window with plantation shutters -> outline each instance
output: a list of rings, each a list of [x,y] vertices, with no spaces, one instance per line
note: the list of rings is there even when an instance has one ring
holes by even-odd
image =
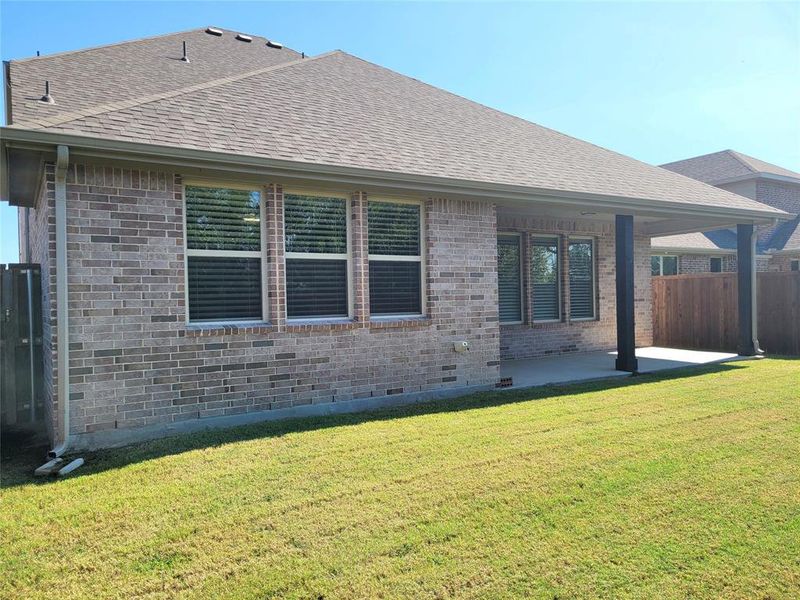
[[[292,319],[349,317],[348,280],[348,200],[340,197],[316,194],[304,194],[284,193],[284,224],[285,240],[287,317]]]
[[[531,272],[530,277],[532,312],[534,321],[555,321],[561,319],[561,305],[559,254],[559,238],[536,237],[531,239]]]
[[[264,317],[262,297],[261,193],[255,189],[185,185],[185,193],[187,284],[187,293],[189,320],[195,322],[260,320]]]
[[[368,201],[368,216],[369,290],[371,316],[387,316],[422,315],[422,251],[421,228],[422,217],[420,204],[408,202]]]
[[[580,240],[572,239],[569,243],[569,276],[570,318],[574,320],[595,318],[594,263],[594,244],[592,239]]]
[[[499,318],[501,323],[522,323],[521,269],[520,235],[500,235],[497,240],[498,250],[498,281],[499,303]]]

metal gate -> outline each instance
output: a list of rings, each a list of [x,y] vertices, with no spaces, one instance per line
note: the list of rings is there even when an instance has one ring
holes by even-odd
[[[1,302],[0,323],[0,417],[4,430],[10,427],[26,427],[43,419],[42,391],[42,335],[41,272],[39,264],[9,264],[0,266],[0,298]]]

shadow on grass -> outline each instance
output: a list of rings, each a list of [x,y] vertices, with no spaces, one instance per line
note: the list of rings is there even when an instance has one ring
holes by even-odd
[[[181,434],[119,448],[79,453],[86,461],[86,465],[69,477],[74,478],[90,475],[136,463],[194,450],[221,446],[227,444],[321,429],[355,425],[373,421],[388,420],[490,407],[526,401],[572,396],[648,383],[692,377],[706,374],[727,372],[743,368],[742,363],[729,362],[703,366],[696,366],[628,377],[620,377],[580,383],[554,384],[529,388],[479,392],[455,398],[422,402],[394,408],[316,417],[306,417],[256,423],[227,428],[208,429],[200,432]],[[35,447],[13,455],[3,452],[2,471],[0,475],[0,489],[35,483],[41,485],[53,484],[54,478],[35,479],[32,474],[34,469],[44,462],[46,447]]]

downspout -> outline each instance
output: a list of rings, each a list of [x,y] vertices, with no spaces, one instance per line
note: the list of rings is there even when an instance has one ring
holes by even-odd
[[[51,458],[57,458],[66,452],[69,446],[70,437],[69,374],[69,333],[68,310],[67,245],[66,184],[66,175],[69,162],[69,148],[61,144],[57,148],[57,157],[55,169],[55,216],[56,238],[56,299],[57,345],[58,401],[63,417],[61,442],[47,454]]]

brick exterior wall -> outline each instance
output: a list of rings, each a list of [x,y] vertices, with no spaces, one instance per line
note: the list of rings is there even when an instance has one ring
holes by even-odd
[[[283,291],[284,266],[282,222],[282,190],[279,184],[266,184],[269,326],[189,326],[185,323],[183,209],[181,178],[174,173],[139,171],[88,165],[70,165],[67,184],[70,337],[71,433],[79,435],[205,418],[356,399],[492,386],[499,377],[499,329],[497,315],[496,220],[494,204],[438,198],[425,200],[427,318],[369,322],[368,311],[368,270],[366,266],[366,194],[352,195],[352,252],[354,260],[355,317],[352,322],[334,324],[287,323]],[[47,212],[36,211],[47,224],[47,246],[37,237],[45,282],[45,306],[50,315],[47,335],[53,354],[47,370],[52,373],[55,360],[55,280],[47,265],[54,264],[53,169],[48,166]],[[460,355],[452,350],[454,341],[469,340],[472,351]],[[55,374],[48,404],[56,415]]]
[[[528,234],[559,234],[562,264],[562,321],[555,323],[533,323],[527,285],[527,275],[530,271],[529,245],[525,244],[523,272],[525,276],[526,318],[522,325],[501,325],[500,355],[503,360],[528,358],[551,354],[616,349],[615,226],[603,223],[500,216],[498,230]],[[568,313],[569,282],[567,276],[567,246],[569,236],[594,238],[597,281],[597,320],[569,322]],[[650,238],[643,235],[635,235],[635,300],[636,342],[638,346],[652,345],[652,302],[650,260]]]
[[[756,183],[756,200],[792,214],[796,214],[800,213],[800,184],[785,183],[772,180],[759,179]],[[765,229],[759,232],[759,241],[766,241],[772,235],[777,225]]]
[[[710,272],[710,255],[680,255],[678,258],[679,263],[678,270],[679,274],[689,274]],[[722,272],[737,272],[738,259],[736,254],[730,255],[718,255],[722,257]],[[756,267],[757,271],[766,271],[773,270],[773,266],[774,258],[767,256],[757,256],[756,261]]]
[[[678,274],[684,274],[711,272],[710,263],[712,256],[699,254],[695,255],[689,255],[685,254],[678,257]],[[737,269],[737,258],[735,254],[731,255],[717,255],[722,258],[722,272],[735,272]]]
[[[791,267],[792,261],[796,261],[800,260],[800,251],[790,253],[777,255],[773,256],[770,262],[769,269],[770,271],[783,272],[787,272],[791,271]]]

